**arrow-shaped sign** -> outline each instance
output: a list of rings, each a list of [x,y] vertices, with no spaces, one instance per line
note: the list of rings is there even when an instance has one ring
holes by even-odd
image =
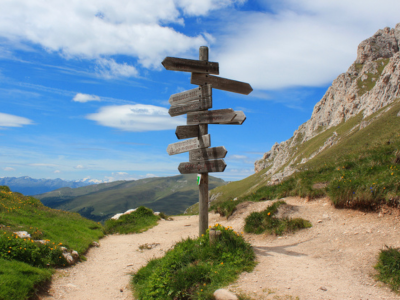
[[[243,111],[234,111],[234,112],[236,115],[233,120],[232,120],[228,122],[224,122],[216,123],[217,124],[234,125],[241,125],[246,119],[246,117]]]
[[[213,88],[243,94],[247,95],[253,91],[252,87],[247,83],[233,80],[220,77],[213,76],[205,74],[196,73],[192,73],[191,80],[191,84],[203,85],[206,84],[211,84]]]
[[[223,146],[219,146],[221,147],[206,148],[198,149],[189,151],[189,161],[192,162],[202,161],[209,160],[224,158],[226,156],[227,152],[226,148]]]
[[[212,86],[208,84],[209,85],[200,86],[200,87],[189,90],[179,93],[171,95],[169,99],[169,103],[173,106],[182,105],[186,104],[189,102],[206,98],[211,98],[212,96]]]
[[[219,73],[219,65],[217,62],[213,62],[196,60],[185,59],[172,57],[167,57],[163,60],[162,64],[167,70],[202,73],[206,73],[218,75]]]
[[[200,138],[195,138],[175,143],[168,145],[167,150],[167,151],[169,155],[173,155],[190,151],[195,149],[202,148],[210,147],[211,143],[210,142],[210,135],[209,134],[205,135],[204,135]]]
[[[204,124],[215,124],[228,123],[232,121],[236,115],[233,109],[221,109],[219,110],[205,111],[189,112],[187,115],[187,124],[189,125]]]
[[[219,159],[217,160],[206,161],[196,162],[186,162],[180,163],[178,169],[181,174],[198,173],[218,172],[222,172],[226,169],[226,164],[223,159]]]
[[[177,126],[175,133],[178,139],[184,139],[196,137],[199,135],[199,125],[185,125],[181,126]]]

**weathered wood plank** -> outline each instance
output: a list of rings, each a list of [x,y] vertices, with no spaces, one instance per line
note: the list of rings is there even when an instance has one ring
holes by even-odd
[[[168,70],[179,71],[190,72],[203,73],[219,75],[219,65],[217,62],[213,62],[197,60],[185,59],[173,57],[167,57],[163,60],[162,65]]]
[[[198,137],[199,133],[199,125],[184,125],[182,126],[177,126],[175,133],[178,139],[185,139],[189,138]]]
[[[227,123],[233,120],[236,115],[232,109],[221,109],[219,110],[205,111],[189,112],[187,115],[187,124],[189,125],[204,124],[212,124]]]
[[[198,173],[219,172],[223,172],[227,166],[223,159],[220,159],[216,160],[207,161],[195,162],[186,162],[180,163],[178,169],[181,174]]]
[[[172,117],[185,114],[185,113],[198,111],[207,109],[212,108],[212,102],[211,98],[203,98],[199,101],[194,101],[184,105],[174,106],[171,107],[168,112],[169,112],[170,116]]]
[[[200,86],[200,87],[189,90],[179,93],[171,95],[169,99],[169,103],[173,106],[182,105],[186,104],[189,102],[206,98],[212,98],[212,87],[209,83],[208,85]]]
[[[246,119],[246,117],[243,111],[234,111],[234,112],[236,115],[233,120],[232,120],[229,122],[221,122],[217,124],[235,125],[239,125],[243,124],[243,123]]]
[[[198,149],[189,151],[189,161],[191,162],[195,162],[209,160],[224,158],[226,156],[227,152],[226,148],[223,146],[218,146],[220,147],[206,148]]]
[[[202,148],[210,147],[211,144],[210,139],[210,135],[209,134],[205,135],[204,135],[200,138],[195,138],[186,140],[168,145],[167,150],[168,155],[173,155],[190,151],[195,149]]]
[[[252,87],[247,83],[233,80],[220,77],[213,76],[205,74],[196,73],[192,73],[191,78],[191,83],[193,84],[202,85],[207,84],[211,84],[213,88],[247,95],[253,91]]]

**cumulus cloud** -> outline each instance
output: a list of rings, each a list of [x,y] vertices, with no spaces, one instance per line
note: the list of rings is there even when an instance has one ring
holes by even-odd
[[[266,1],[259,1],[265,8],[264,12],[237,12],[225,19],[226,26],[219,28],[220,33],[214,33],[218,38],[216,57],[209,59],[219,61],[221,68],[221,76],[248,82],[256,89],[277,89],[301,86],[320,86],[328,84],[351,65],[356,58],[357,47],[360,42],[373,34],[379,29],[387,26],[394,27],[400,20],[397,13],[400,9],[400,2],[396,0],[383,0],[378,7],[375,1],[347,1],[343,0],[333,1],[292,0],[276,1]]]
[[[57,174],[62,172],[59,170],[55,170],[54,173]]]
[[[78,165],[73,168],[75,169],[84,169],[84,167],[82,165]]]
[[[92,95],[80,93],[77,93],[73,98],[72,100],[76,102],[80,102],[82,103],[90,101],[101,101],[100,97],[96,96],[97,95]]]
[[[99,112],[87,115],[86,118],[95,121],[100,125],[115,128],[125,131],[143,132],[144,131],[155,131],[173,129],[178,125],[183,125],[186,123],[184,117],[177,117],[171,118],[166,108],[150,105],[137,104],[135,105],[107,106],[100,108]]]
[[[4,167],[3,170],[6,171],[15,171],[15,169],[11,167]]]
[[[72,57],[96,59],[107,56],[121,54],[137,57],[140,64],[146,67],[155,67],[160,68],[160,62],[168,53],[186,53],[207,43],[206,38],[200,34],[192,36],[186,35],[174,29],[173,25],[184,25],[184,16],[198,16],[207,15],[210,11],[243,2],[243,0],[156,0],[139,1],[119,0],[112,1],[102,0],[89,0],[83,1],[73,0],[64,2],[40,0],[33,1],[15,0],[5,0],[1,2],[0,19],[0,37],[16,43],[27,42],[39,45],[48,51],[58,52],[67,57]],[[119,74],[135,74],[135,69],[126,65],[117,66]]]
[[[21,127],[24,125],[28,125],[33,123],[33,121],[29,119],[22,117],[21,117],[0,112],[0,127]]]

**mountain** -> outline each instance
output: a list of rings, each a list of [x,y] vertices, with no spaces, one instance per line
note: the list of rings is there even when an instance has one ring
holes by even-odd
[[[400,23],[392,29],[388,27],[378,31],[371,37],[361,42],[357,50],[357,58],[347,71],[336,78],[323,97],[315,106],[310,119],[299,127],[290,139],[274,145],[271,150],[265,153],[262,158],[255,162],[255,174],[240,181],[216,188],[210,192],[210,200],[218,203],[254,193],[261,187],[281,184],[283,180],[303,171],[320,169],[324,165],[328,167],[347,160],[349,153],[358,159],[362,159],[377,149],[390,148],[385,155],[393,161],[393,167],[400,162],[400,148],[398,148],[400,133]],[[309,187],[311,193],[317,194],[317,185],[326,186],[329,182],[326,178],[325,181]],[[376,156],[375,160],[370,156],[372,166],[382,164],[381,158]],[[188,209],[189,214],[197,211],[197,204]],[[368,182],[359,182],[362,187],[367,186]],[[388,199],[393,199],[397,197],[387,195]],[[394,186],[393,195],[397,195],[396,189]],[[394,176],[395,172],[390,172],[388,176]],[[303,194],[293,190],[292,194]],[[369,154],[361,153],[369,150]],[[309,178],[310,183],[315,179]],[[382,178],[388,174],[384,173]],[[308,176],[304,175],[302,180]]]
[[[66,181],[58,178],[56,179],[34,179],[25,175],[24,177],[4,177],[0,178],[0,186],[8,186],[13,192],[17,192],[21,193],[25,195],[33,195],[45,193],[53,190],[65,187],[76,188],[94,184],[93,182],[88,181],[84,180],[78,181]]]
[[[185,209],[198,201],[198,187],[196,181],[197,174],[189,174],[170,177],[159,177],[128,181],[120,181],[108,183],[104,183],[72,189],[72,188],[63,188],[50,192],[34,196],[41,200],[44,205],[54,208],[77,212],[83,216],[96,221],[102,221],[109,218],[116,213],[122,213],[129,209],[143,205],[157,211],[161,211],[167,214],[178,214],[183,213]],[[222,179],[209,176],[209,189],[226,184]]]
[[[400,79],[400,22],[394,29],[386,28],[378,31],[370,38],[360,43],[357,50],[357,58],[347,71],[336,78],[323,97],[315,106],[311,118],[299,127],[290,139],[279,144],[275,144],[270,151],[266,152],[261,159],[255,162],[255,171],[259,172],[264,169],[268,168],[267,175],[271,175],[270,182],[275,183],[292,174],[305,163],[343,140],[345,136],[360,132],[384,116],[386,112],[394,108],[398,109],[398,102],[400,95],[400,89],[399,85]],[[339,133],[339,127],[349,122],[353,123],[351,127]],[[400,119],[395,120],[399,123]]]

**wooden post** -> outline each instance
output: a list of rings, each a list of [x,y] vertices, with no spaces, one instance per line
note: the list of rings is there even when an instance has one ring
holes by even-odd
[[[199,236],[206,233],[208,226],[208,202],[209,198],[208,185],[209,178],[208,177],[208,173],[202,173],[202,177],[199,186]],[[208,61],[209,56],[208,53],[208,46],[201,46],[199,50],[199,60],[204,61]],[[208,124],[199,124],[199,138],[203,135],[208,134]]]

